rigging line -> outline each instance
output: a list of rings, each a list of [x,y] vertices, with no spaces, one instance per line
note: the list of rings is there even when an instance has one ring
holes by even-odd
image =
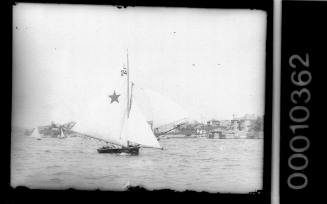
[[[123,146],[120,144],[119,144],[103,139],[91,136],[86,134],[82,134],[75,131],[70,131],[76,134],[78,134],[74,136],[81,137],[83,137],[81,138],[85,137],[97,140],[99,141],[108,143],[119,146]]]

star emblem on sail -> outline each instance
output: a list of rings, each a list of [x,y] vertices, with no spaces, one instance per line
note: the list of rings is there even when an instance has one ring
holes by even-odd
[[[109,103],[112,103],[116,101],[118,103],[119,103],[118,98],[120,95],[118,94],[116,94],[115,90],[114,93],[111,95],[108,96],[111,98],[111,102]]]

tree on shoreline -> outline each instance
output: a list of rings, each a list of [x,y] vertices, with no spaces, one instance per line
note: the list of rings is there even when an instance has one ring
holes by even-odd
[[[251,124],[249,129],[251,130],[249,131],[257,131],[255,132],[263,131],[263,121],[262,117],[256,117],[258,118],[251,123],[253,124]]]

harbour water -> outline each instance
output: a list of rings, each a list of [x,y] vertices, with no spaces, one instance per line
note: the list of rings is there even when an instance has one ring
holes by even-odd
[[[134,186],[141,186],[147,189],[172,189],[177,191],[192,190],[197,191],[220,192],[247,193],[262,189],[263,157],[263,139],[215,139],[197,138],[183,139],[179,138],[159,140],[161,144],[165,150],[151,149],[141,149],[139,156],[104,154],[97,153],[96,149],[104,145],[94,140],[77,137],[63,139],[51,138],[42,138],[41,140],[20,134],[12,135],[11,168],[11,183],[12,187],[21,186],[26,186],[33,189],[64,189],[71,188],[80,189],[125,190],[127,184]]]

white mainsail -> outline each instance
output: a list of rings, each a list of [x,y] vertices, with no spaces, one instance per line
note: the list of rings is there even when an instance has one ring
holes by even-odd
[[[152,131],[144,116],[138,106],[137,102],[134,99],[131,105],[131,107],[130,114],[125,124],[123,132],[123,138],[126,138],[126,140],[139,144],[143,146],[157,148],[161,148],[161,147],[158,141]]]
[[[120,139],[123,123],[126,117],[126,105],[127,96],[123,81],[118,79],[110,83],[106,81],[93,81],[93,84],[99,85],[89,93],[85,93],[85,95],[90,97],[85,97],[83,101],[78,102],[84,104],[81,108],[80,112],[76,115],[79,116],[74,120],[77,122],[74,128],[74,131],[81,133],[85,135],[119,145],[125,146],[127,143]],[[114,92],[119,95],[118,102],[115,101],[111,103],[111,98],[108,96]]]

